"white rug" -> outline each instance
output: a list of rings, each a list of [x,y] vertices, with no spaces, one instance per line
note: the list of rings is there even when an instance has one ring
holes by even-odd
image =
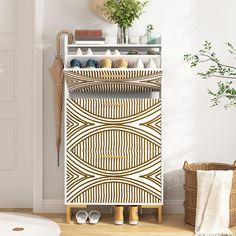
[[[18,213],[2,212],[4,213],[0,213],[0,236],[54,236],[59,236],[60,234],[60,229],[59,225],[52,221],[48,219],[37,216],[25,214]]]

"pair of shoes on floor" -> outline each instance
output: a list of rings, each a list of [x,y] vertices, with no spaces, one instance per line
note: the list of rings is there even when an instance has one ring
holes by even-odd
[[[97,224],[99,220],[101,217],[101,215],[99,211],[95,210],[90,211],[89,213],[83,210],[79,210],[76,214],[76,220],[78,224],[82,224],[86,223],[87,219],[88,219],[90,224]]]
[[[115,206],[114,209],[114,223],[117,225],[122,225],[124,222],[124,207],[122,206]],[[133,225],[137,225],[139,221],[138,212],[138,206],[133,206],[129,207],[129,224]]]

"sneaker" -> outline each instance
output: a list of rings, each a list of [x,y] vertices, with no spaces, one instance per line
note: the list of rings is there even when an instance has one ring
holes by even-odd
[[[123,206],[115,206],[114,209],[114,222],[116,225],[120,225],[124,223],[124,217],[123,210]]]
[[[76,220],[78,224],[84,224],[86,221],[88,217],[88,213],[87,212],[83,210],[79,210],[76,214]]]
[[[89,219],[89,223],[92,224],[97,224],[99,220],[101,217],[101,216],[100,212],[96,210],[92,210],[92,212],[91,210],[88,217]]]
[[[138,206],[133,206],[129,207],[129,224],[133,225],[137,225],[139,221],[138,212]]]

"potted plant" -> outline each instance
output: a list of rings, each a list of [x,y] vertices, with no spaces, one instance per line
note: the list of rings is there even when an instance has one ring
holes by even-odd
[[[103,9],[105,13],[111,21],[117,24],[119,28],[118,31],[117,38],[117,42],[123,44],[127,44],[128,42],[128,28],[131,27],[135,20],[139,18],[148,2],[148,0],[144,1],[136,0],[107,0],[105,4]]]

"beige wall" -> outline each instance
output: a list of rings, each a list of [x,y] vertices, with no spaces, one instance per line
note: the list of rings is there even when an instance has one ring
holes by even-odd
[[[236,108],[225,111],[222,107],[210,108],[209,97],[207,93],[207,88],[216,88],[216,80],[210,80],[204,81],[197,77],[195,72],[183,61],[183,55],[188,52],[193,52],[199,49],[205,39],[212,41],[224,60],[228,61],[227,55],[223,53],[224,42],[230,41],[236,45],[236,38],[235,23],[236,17],[234,11],[236,4],[235,0],[210,0],[206,1],[200,0],[152,0],[144,15],[135,24],[131,30],[131,34],[143,34],[146,25],[152,23],[157,30],[156,34],[162,33],[164,70],[163,83],[163,152],[165,180],[164,187],[165,198],[170,211],[177,211],[182,210],[183,190],[183,173],[182,168],[184,160],[191,162],[210,161],[233,163],[235,156],[235,139],[236,127],[235,123],[236,115]],[[44,5],[44,120],[44,189],[45,209],[62,209],[64,180],[63,169],[63,159],[61,155],[61,165],[57,168],[54,130],[53,109],[53,91],[51,78],[49,77],[48,70],[53,61],[55,52],[55,40],[57,32],[63,29],[88,28],[103,28],[107,34],[116,34],[116,27],[102,20],[89,11],[89,0],[73,0],[67,1],[45,0]],[[55,204],[53,208],[50,204]],[[128,96],[137,96],[131,94]]]

